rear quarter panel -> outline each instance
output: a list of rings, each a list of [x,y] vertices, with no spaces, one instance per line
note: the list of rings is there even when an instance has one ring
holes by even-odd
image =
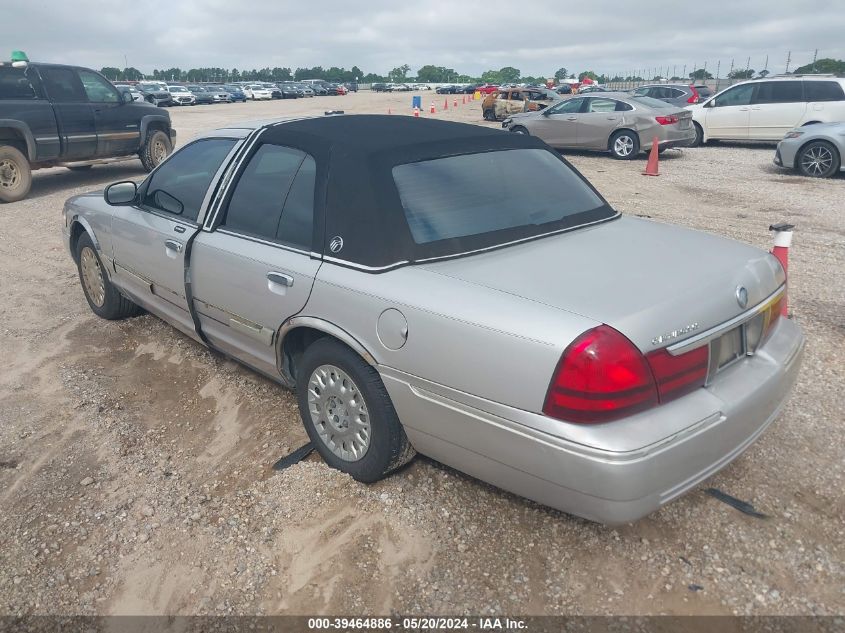
[[[319,272],[309,301],[301,315],[319,317],[336,324],[360,342],[379,363],[460,391],[529,411],[540,412],[553,371],[566,345],[580,333],[596,325],[595,321],[512,295],[409,266],[381,274],[371,274],[324,262]],[[389,308],[397,309],[405,316],[408,326],[407,340],[401,349],[391,350],[383,344],[378,331],[379,316]]]

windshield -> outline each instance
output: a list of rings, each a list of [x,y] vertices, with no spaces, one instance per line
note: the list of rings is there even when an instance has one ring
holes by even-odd
[[[588,222],[611,217],[615,214],[593,190],[564,162],[550,151],[542,149],[515,149],[442,158],[395,166],[392,171],[407,222],[415,243],[420,245],[448,239],[472,237],[503,231],[499,244],[535,236]]]
[[[190,92],[185,88],[180,86],[178,87],[171,87],[169,88],[170,92]]]

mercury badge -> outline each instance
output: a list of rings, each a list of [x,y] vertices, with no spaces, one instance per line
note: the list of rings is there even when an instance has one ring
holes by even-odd
[[[743,286],[738,286],[736,289],[736,298],[739,305],[743,309],[747,307],[748,301],[748,293],[747,289]]]
[[[331,239],[329,246],[331,253],[338,253],[342,249],[344,244],[343,240],[341,236],[336,236]]]

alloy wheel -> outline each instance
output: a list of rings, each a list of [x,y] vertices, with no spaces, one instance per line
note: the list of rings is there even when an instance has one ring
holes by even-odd
[[[825,174],[829,171],[834,160],[833,154],[829,148],[819,145],[810,148],[804,152],[801,158],[801,166],[803,171],[810,176],[821,176]]]
[[[333,365],[320,365],[313,371],[309,380],[307,398],[311,421],[321,440],[336,456],[345,461],[352,462],[358,461],[364,457],[370,445],[371,433],[370,419],[366,403],[358,387],[346,372]]]
[[[91,248],[86,246],[82,251],[80,257],[80,267],[82,272],[82,276],[86,291],[91,301],[98,307],[103,307],[105,300],[105,286],[103,273],[96,255]]]
[[[633,152],[634,142],[630,136],[622,135],[617,138],[614,143],[614,151],[618,156],[627,157]]]

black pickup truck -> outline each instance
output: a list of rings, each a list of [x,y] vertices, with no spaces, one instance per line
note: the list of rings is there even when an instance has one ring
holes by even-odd
[[[123,95],[105,77],[90,69],[66,65],[23,62],[0,62],[0,202],[13,202],[26,197],[31,185],[31,170],[62,165],[72,169],[88,169],[94,164],[138,157],[148,172],[171,153],[175,135],[168,111],[145,102],[133,102],[130,94]]]

